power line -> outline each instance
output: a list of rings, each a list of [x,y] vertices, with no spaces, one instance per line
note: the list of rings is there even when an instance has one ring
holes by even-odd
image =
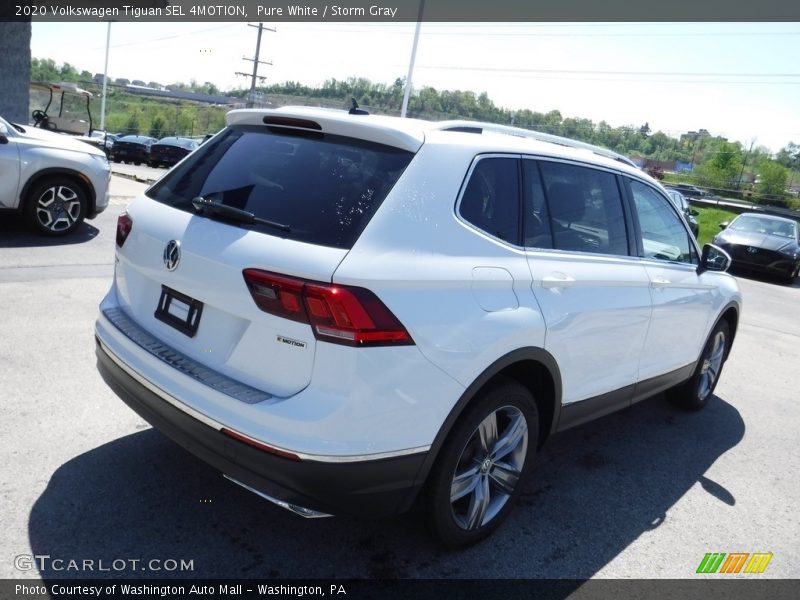
[[[112,48],[135,46],[161,41],[164,41],[189,36],[197,35],[203,33],[225,29],[240,25],[238,23],[231,25],[231,24],[183,33],[155,38],[146,39],[111,45]],[[91,50],[104,49],[105,46],[90,48]]]
[[[680,76],[699,77],[757,77],[770,78],[781,77],[800,78],[800,73],[765,73],[697,72],[666,72],[644,71],[616,71],[594,70],[546,69],[516,68],[451,66],[437,65],[420,65],[419,69],[440,70],[474,71],[485,72],[519,73],[546,74],[599,75],[638,76],[655,76],[676,77]]]

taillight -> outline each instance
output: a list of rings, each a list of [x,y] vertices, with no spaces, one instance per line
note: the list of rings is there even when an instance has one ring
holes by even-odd
[[[131,231],[133,224],[133,222],[127,212],[122,212],[118,218],[116,233],[116,244],[118,247],[122,247]]]
[[[265,312],[293,320],[310,324],[317,340],[353,346],[413,345],[413,340],[400,322],[374,293],[364,288],[323,283],[294,278],[256,269],[246,269],[243,273],[245,281],[257,306]]]

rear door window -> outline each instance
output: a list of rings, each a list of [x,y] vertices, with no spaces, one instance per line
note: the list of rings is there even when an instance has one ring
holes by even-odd
[[[615,174],[608,172],[566,163],[539,161],[549,214],[553,245],[555,249],[617,255],[628,255],[628,240],[621,195]]]
[[[185,211],[196,212],[191,202],[198,196],[253,213],[256,217],[288,226],[288,233],[265,225],[235,223],[240,226],[308,243],[347,249],[351,247],[413,157],[413,153],[388,146],[341,136],[248,126],[230,127],[208,142],[146,192],[151,198]]]

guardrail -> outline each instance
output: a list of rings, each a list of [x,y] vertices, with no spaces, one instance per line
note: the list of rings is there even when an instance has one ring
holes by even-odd
[[[727,209],[738,214],[745,212],[757,212],[791,218],[800,221],[800,211],[780,207],[776,207],[767,205],[753,204],[733,199],[719,198],[708,199],[710,198],[687,197],[687,200],[693,205],[708,207],[718,207]]]

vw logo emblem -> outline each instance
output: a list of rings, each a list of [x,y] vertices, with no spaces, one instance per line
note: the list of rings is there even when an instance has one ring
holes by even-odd
[[[170,240],[166,246],[163,253],[163,261],[165,266],[168,271],[173,271],[178,267],[180,260],[180,242],[176,240]]]

